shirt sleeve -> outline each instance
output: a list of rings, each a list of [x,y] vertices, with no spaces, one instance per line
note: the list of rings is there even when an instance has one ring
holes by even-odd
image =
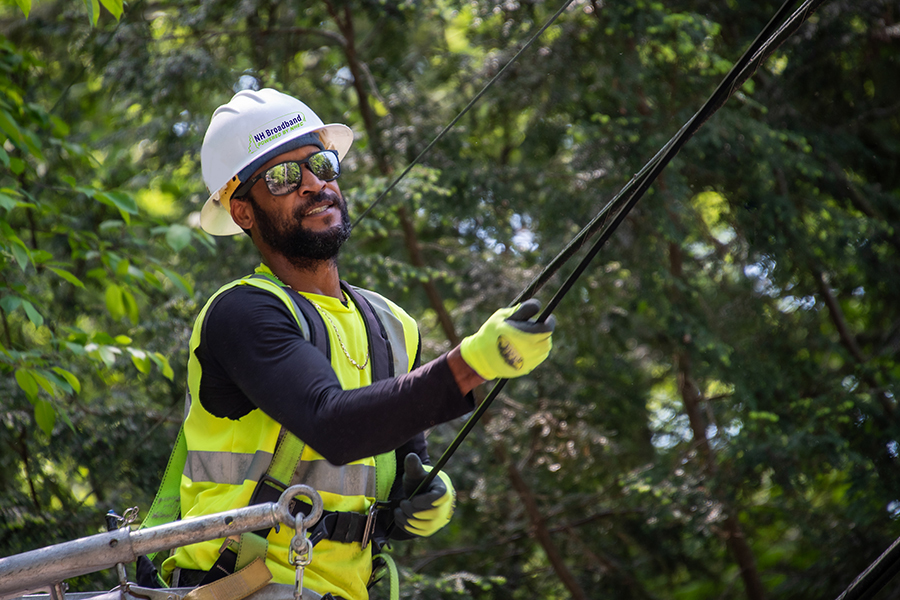
[[[444,355],[407,374],[353,390],[344,390],[326,357],[302,336],[296,321],[285,305],[271,293],[251,286],[237,286],[221,294],[207,312],[196,354],[202,369],[199,401],[206,410],[217,417],[238,419],[257,407],[281,424],[332,463],[338,465],[400,448],[426,429],[462,416],[474,408],[473,396],[461,394]]]

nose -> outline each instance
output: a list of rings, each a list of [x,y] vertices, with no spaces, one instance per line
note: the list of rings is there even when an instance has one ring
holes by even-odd
[[[320,179],[307,164],[303,164],[301,185],[300,188],[302,194],[315,194],[326,188],[327,182]]]

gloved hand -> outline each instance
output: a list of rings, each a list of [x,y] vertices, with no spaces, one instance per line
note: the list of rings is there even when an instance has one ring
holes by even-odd
[[[478,332],[464,339],[461,344],[460,349],[463,360],[483,378],[487,380],[518,377],[529,373],[547,358],[552,347],[551,335],[555,327],[556,320],[552,315],[543,323],[528,320],[540,312],[540,301],[531,299],[515,307],[497,310],[482,326]]]
[[[394,521],[396,526],[411,534],[424,537],[431,536],[450,521],[455,505],[455,491],[449,477],[443,471],[439,472],[427,490],[414,496],[412,494],[426,477],[433,467],[423,465],[419,456],[415,453],[410,453],[406,456],[404,465],[403,488],[407,498],[401,501],[398,507],[394,511]]]

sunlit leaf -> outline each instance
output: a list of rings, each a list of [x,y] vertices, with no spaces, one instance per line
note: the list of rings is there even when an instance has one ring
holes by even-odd
[[[142,373],[146,374],[150,372],[153,362],[146,352],[132,348],[127,349],[131,356],[133,364]]]
[[[113,319],[118,320],[125,316],[126,312],[122,288],[115,284],[111,284],[106,288],[105,297],[105,301],[107,309]]]
[[[32,4],[31,0],[15,0],[16,4],[24,14],[27,19],[31,10]]]
[[[81,386],[80,382],[76,376],[72,373],[60,367],[53,367],[52,370],[65,379],[71,387],[75,393],[81,393]]]
[[[18,385],[26,394],[29,399],[35,399],[39,391],[39,386],[31,371],[27,369],[21,368],[15,371],[15,378]]]
[[[151,355],[152,359],[157,365],[164,377],[170,380],[174,379],[174,372],[168,360],[163,354],[156,352]]]
[[[115,270],[116,275],[121,277],[125,276],[128,272],[130,265],[129,259],[120,259],[116,265]]]
[[[104,7],[118,20],[120,19],[123,12],[123,0],[100,0]]]
[[[48,436],[50,436],[54,427],[56,418],[56,411],[51,403],[45,400],[39,399],[34,406],[34,413],[36,422],[43,432]]]
[[[137,324],[139,320],[139,309],[135,298],[131,292],[123,289],[122,294],[123,305],[125,313],[129,319],[133,324]]]
[[[4,132],[13,142],[22,142],[22,134],[19,128],[19,126],[10,114],[4,109],[0,108],[0,131]]]
[[[52,397],[56,397],[58,389],[56,387],[46,375],[46,373],[39,370],[32,370],[31,374],[37,383],[46,393]]]

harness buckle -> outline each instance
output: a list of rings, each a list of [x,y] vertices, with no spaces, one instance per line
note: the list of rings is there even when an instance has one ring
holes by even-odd
[[[378,502],[372,504],[369,508],[361,542],[361,546],[364,551],[366,549],[371,539],[374,532],[376,520],[375,518],[378,508]]]

